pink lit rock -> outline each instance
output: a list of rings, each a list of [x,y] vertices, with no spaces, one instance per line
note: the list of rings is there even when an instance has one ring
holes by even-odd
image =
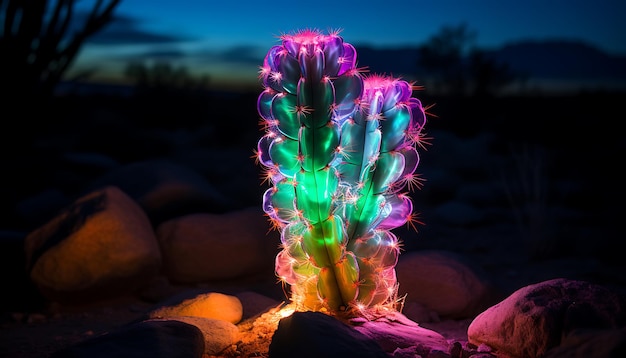
[[[416,354],[423,357],[427,357],[432,351],[448,352],[450,348],[447,339],[440,334],[432,330],[421,327],[417,323],[410,320],[402,314],[398,312],[390,312],[384,316],[373,320],[369,320],[362,318],[356,318],[349,320],[355,330],[375,341],[387,352],[391,354],[396,350],[409,348]]]
[[[329,315],[320,312],[307,311],[303,312],[295,312],[291,316],[281,319],[277,329],[274,334],[269,349],[269,356],[273,358],[321,358],[390,358],[383,349],[375,342],[368,337],[354,329],[347,324]]]
[[[577,336],[579,341],[574,352],[580,352],[580,341],[584,335],[594,331],[593,338],[604,332],[620,329],[622,348],[626,341],[623,332],[626,322],[626,299],[605,287],[587,282],[559,278],[529,285],[518,290],[502,301],[486,310],[474,319],[468,329],[468,341],[477,346],[483,344],[489,346],[502,357],[536,357],[543,356],[552,349],[564,343],[572,344],[572,338]]]

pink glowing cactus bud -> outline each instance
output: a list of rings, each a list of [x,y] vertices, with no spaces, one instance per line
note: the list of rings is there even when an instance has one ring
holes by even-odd
[[[265,131],[257,145],[257,159],[265,170],[265,178],[271,186],[263,195],[263,209],[275,227],[281,231],[281,250],[275,261],[277,275],[291,287],[291,298],[299,309],[325,311],[351,315],[374,311],[380,307],[395,308],[397,289],[395,270],[399,252],[399,241],[391,230],[412,220],[412,202],[403,190],[419,184],[414,173],[419,162],[416,144],[425,123],[424,111],[419,100],[412,97],[413,87],[405,81],[385,76],[373,75],[364,78],[356,67],[356,50],[336,33],[324,34],[314,29],[281,36],[282,44],[272,47],[266,55],[260,74],[264,89],[258,98],[257,106]]]

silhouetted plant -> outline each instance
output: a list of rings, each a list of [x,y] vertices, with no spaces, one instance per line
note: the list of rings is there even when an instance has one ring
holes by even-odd
[[[418,48],[418,65],[432,75],[436,77],[436,86],[442,91],[464,94],[466,87],[466,81],[465,70],[463,64],[463,59],[473,45],[473,42],[476,36],[475,32],[470,32],[464,23],[455,27],[445,26],[436,34],[431,37],[427,42]]]
[[[83,26],[77,30],[73,23],[75,0],[55,0],[50,3],[46,0],[0,0],[0,85],[4,104],[18,104],[26,100],[32,108],[33,103],[39,103],[51,96],[56,86],[72,62],[87,38],[100,30],[111,21],[114,8],[119,4],[120,0],[96,0]]]
[[[425,43],[418,48],[419,59],[418,64],[423,70],[427,71],[429,76],[434,76],[434,87],[440,91],[448,94],[459,95],[471,94],[476,95],[491,95],[520,78],[517,74],[513,72],[507,64],[499,63],[485,51],[474,46],[474,41],[477,33],[469,30],[464,23],[455,27],[445,26]]]
[[[184,65],[175,66],[167,62],[156,62],[151,64],[141,61],[128,63],[124,72],[126,78],[134,87],[134,102],[139,110],[133,115],[133,121],[140,125],[172,129],[176,127],[196,127],[206,122],[207,116],[216,116],[216,111],[209,112],[210,94],[208,90],[209,76],[193,76]],[[218,126],[227,121],[213,121],[212,124]]]
[[[146,94],[157,95],[161,93],[184,92],[207,89],[209,81],[208,75],[197,77],[190,74],[185,66],[174,67],[170,63],[164,62],[156,62],[151,67],[141,62],[132,62],[127,65],[124,73],[127,79],[135,86],[139,94]]]

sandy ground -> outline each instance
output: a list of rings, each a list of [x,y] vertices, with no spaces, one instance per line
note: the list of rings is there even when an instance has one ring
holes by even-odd
[[[51,307],[51,312],[46,314],[40,313],[22,314],[14,313],[8,322],[3,322],[0,328],[0,357],[15,358],[36,358],[47,357],[56,351],[79,342],[115,329],[125,324],[132,322],[142,316],[152,306],[137,299],[127,297],[116,301],[101,302],[97,305],[74,308]],[[271,338],[274,327],[272,323],[262,322],[254,327],[252,323],[256,320],[263,320],[262,315],[239,323],[241,337],[237,349],[242,357],[253,356],[267,352],[270,340],[258,338],[263,337]],[[425,328],[432,329],[450,340],[467,341],[466,331],[471,320],[454,321],[447,320],[442,322],[420,324]]]

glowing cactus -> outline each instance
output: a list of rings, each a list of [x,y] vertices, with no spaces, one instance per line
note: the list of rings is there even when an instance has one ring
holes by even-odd
[[[375,311],[382,307],[393,309],[396,303],[397,288],[395,268],[399,252],[399,241],[390,230],[413,220],[411,199],[401,190],[419,183],[415,172],[419,159],[416,149],[426,119],[420,102],[412,96],[412,86],[405,81],[385,76],[363,76],[356,67],[356,50],[336,33],[324,34],[314,29],[281,36],[282,44],[272,47],[266,55],[260,75],[264,88],[258,99],[258,109],[265,131],[258,143],[257,157],[271,186],[264,194],[263,208],[274,226],[281,230],[282,251],[276,257],[276,274],[291,287],[291,299],[299,309],[325,311],[350,315]]]

